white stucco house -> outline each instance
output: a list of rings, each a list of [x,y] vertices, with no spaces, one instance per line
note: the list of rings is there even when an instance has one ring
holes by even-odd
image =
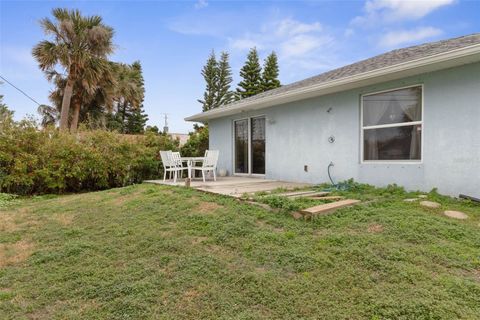
[[[220,149],[219,168],[226,169],[230,175],[254,175],[271,179],[316,183],[328,182],[327,168],[332,162],[331,172],[335,181],[352,178],[357,181],[382,186],[393,183],[403,186],[407,189],[428,191],[436,187],[441,193],[457,196],[461,193],[480,198],[480,33],[472,35],[395,50],[226,105],[222,107],[188,117],[187,121],[208,123],[210,132],[210,149]]]

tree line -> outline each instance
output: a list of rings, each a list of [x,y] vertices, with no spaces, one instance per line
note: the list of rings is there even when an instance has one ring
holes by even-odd
[[[143,109],[143,104],[145,90],[141,65],[139,61],[129,64],[109,61],[108,58],[114,51],[113,37],[114,29],[104,24],[101,17],[97,15],[89,16],[83,16],[79,10],[71,10],[58,8],[51,11],[54,19],[46,18],[42,19],[40,23],[45,33],[50,39],[39,42],[31,51],[48,80],[55,84],[55,89],[50,92],[49,98],[53,106],[41,105],[38,110],[42,117],[42,124],[46,126],[58,122],[61,130],[77,131],[79,123],[87,123],[94,126],[116,130],[123,133],[141,133],[148,118]]]
[[[255,47],[249,50],[246,61],[240,71],[241,80],[234,92],[231,87],[233,81],[231,68],[229,62],[229,54],[226,52],[222,52],[218,61],[213,50],[209,56],[201,72],[206,84],[205,91],[202,98],[197,101],[202,104],[202,110],[207,111],[225,105],[234,101],[249,97],[282,86],[278,78],[279,74],[278,59],[275,52],[270,53],[264,61],[263,68],[260,64],[258,52]]]

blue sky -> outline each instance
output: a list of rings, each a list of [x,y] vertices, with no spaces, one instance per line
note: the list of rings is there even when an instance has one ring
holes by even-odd
[[[100,14],[106,23],[115,29],[116,50],[110,59],[128,63],[139,59],[143,66],[146,88],[144,105],[151,125],[163,126],[163,113],[169,113],[171,131],[184,132],[191,130],[192,124],[183,121],[184,117],[202,111],[197,99],[202,96],[204,85],[200,72],[211,49],[217,52],[224,50],[230,52],[235,84],[239,81],[238,74],[249,48],[256,45],[262,59],[274,49],[279,57],[281,82],[286,84],[399,47],[474,33],[480,31],[480,1],[433,0],[423,1],[383,0],[353,1],[302,1],[260,2],[210,1],[206,0],[173,2],[157,1],[8,1],[0,0],[0,74],[21,88],[41,103],[48,103],[48,93],[52,87],[39,70],[31,54],[31,48],[45,37],[38,23],[39,19],[50,16],[52,7],[79,8],[85,15]],[[29,113],[36,115],[36,105],[6,84],[0,87],[5,101],[15,112],[17,120]]]

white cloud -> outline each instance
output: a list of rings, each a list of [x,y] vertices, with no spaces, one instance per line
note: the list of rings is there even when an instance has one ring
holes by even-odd
[[[270,27],[277,29],[275,33],[279,36],[292,36],[300,34],[308,33],[313,32],[318,32],[322,31],[322,27],[320,23],[316,22],[310,24],[297,21],[290,18],[286,18],[277,22],[271,23]]]
[[[341,44],[342,38],[335,38],[333,31],[323,25],[319,21],[307,22],[297,20],[291,17],[280,16],[277,11],[268,16],[260,15],[262,18],[257,17],[255,13],[249,14],[247,21],[238,19],[239,12],[219,12],[198,11],[194,14],[184,15],[171,20],[168,26],[172,31],[187,35],[206,36],[214,37],[225,41],[223,46],[215,51],[228,51],[231,55],[231,62],[234,70],[239,69],[244,62],[246,54],[251,47],[256,47],[262,59],[273,50],[277,53],[281,70],[282,81],[291,81],[336,67],[344,62],[338,54]]]
[[[348,38],[349,37],[353,36],[355,34],[355,30],[351,28],[347,28],[346,30],[345,28],[344,35],[344,36]]]
[[[328,43],[329,39],[325,37],[321,37],[305,34],[301,34],[293,37],[281,44],[280,48],[284,58],[292,57],[297,56],[302,56],[320,47],[324,43]]]
[[[392,31],[385,34],[380,40],[379,44],[383,47],[389,48],[396,47],[400,45],[409,44],[441,35],[443,32],[442,30],[432,27],[422,27],[410,30],[406,30]]]
[[[334,41],[334,37],[324,30],[323,26],[319,22],[307,23],[301,22],[288,17],[282,19],[270,21],[261,26],[257,32],[248,32],[236,37],[229,37],[229,48],[245,51],[253,47],[266,52],[275,51],[283,64],[291,64],[294,62],[301,67],[307,69],[318,69],[318,66],[327,64],[328,48],[332,48]]]
[[[230,45],[230,47],[235,49],[242,50],[247,50],[251,48],[255,47],[260,50],[264,48],[263,47],[260,43],[255,41],[256,40],[250,39],[250,35],[245,36],[245,37],[237,39],[231,38],[229,39]]]
[[[352,24],[357,25],[374,25],[380,23],[378,22],[388,23],[405,20],[417,20],[422,18],[434,11],[442,7],[453,4],[456,0],[419,0],[415,1],[411,0],[367,0],[364,7],[365,15],[356,17],[352,20]]]
[[[198,0],[195,4],[195,6],[194,4],[195,9],[200,9],[204,8],[208,6],[208,1],[206,0]]]

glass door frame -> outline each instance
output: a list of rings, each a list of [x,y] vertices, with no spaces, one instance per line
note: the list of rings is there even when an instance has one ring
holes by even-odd
[[[252,118],[264,118],[265,120],[265,172],[266,170],[266,136],[267,138],[266,130],[266,126],[267,122],[266,115],[260,114],[262,115],[258,115],[241,118],[235,119],[232,122],[232,149],[233,153],[232,162],[232,169],[233,175],[238,176],[248,176],[265,177],[265,174],[258,174],[252,173],[252,135],[251,131],[252,125],[251,127]],[[248,126],[247,124],[248,130],[248,142],[247,140],[248,146],[248,173],[239,173],[235,172],[236,168],[236,163],[235,165],[236,158],[236,154],[235,139],[236,141],[235,132],[235,122],[243,120],[247,120]]]

